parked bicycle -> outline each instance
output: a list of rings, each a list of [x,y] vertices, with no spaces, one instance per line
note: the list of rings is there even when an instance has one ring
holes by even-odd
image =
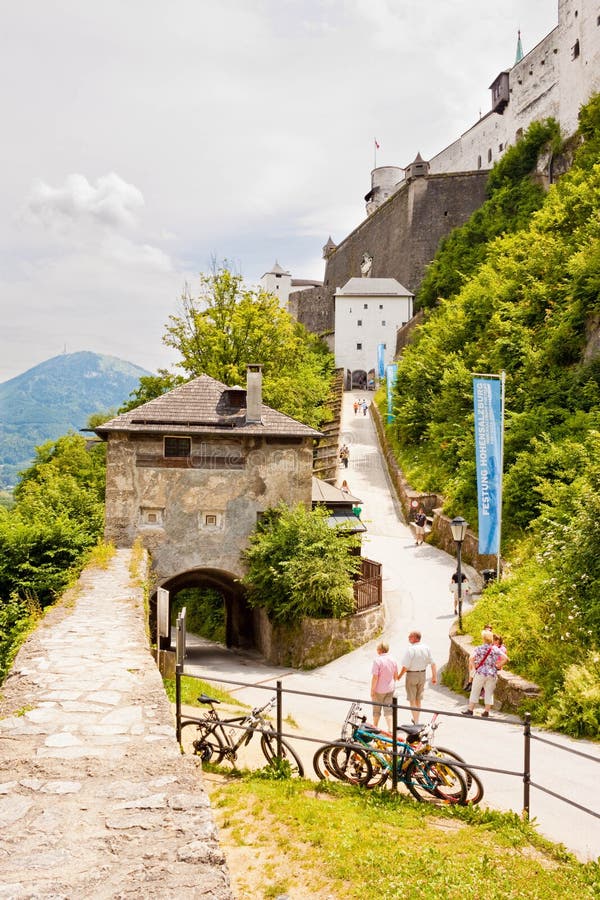
[[[465,764],[461,757],[452,751],[434,746],[433,737],[438,724],[436,714],[428,725],[399,725],[404,735],[396,744],[396,782],[405,784],[408,790],[419,800],[471,804],[479,802],[483,796],[483,786],[480,780]],[[353,703],[343,725],[341,740],[321,747],[314,756],[313,763],[316,773],[320,778],[333,777],[369,787],[380,787],[392,778],[394,766],[393,739],[391,734],[368,724],[360,703]]]
[[[272,698],[263,706],[253,708],[248,714],[221,719],[214,705],[222,702],[203,693],[198,698],[199,702],[210,706],[201,719],[187,720],[181,723],[182,747],[184,747],[183,735],[184,729],[196,728],[197,733],[191,742],[192,752],[200,757],[203,763],[212,762],[219,764],[225,759],[233,765],[237,760],[238,750],[249,744],[255,734],[260,735],[260,746],[266,759],[270,764],[278,755],[277,735],[267,717],[275,704],[276,698]],[[304,773],[303,764],[294,750],[285,740],[281,739],[281,757],[289,762],[292,774],[302,777]]]

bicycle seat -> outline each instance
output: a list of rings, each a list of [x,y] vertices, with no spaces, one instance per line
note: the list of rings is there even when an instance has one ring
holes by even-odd
[[[398,730],[400,730],[406,733],[409,743],[416,740],[419,736],[423,730],[423,726],[419,724],[403,724],[398,726]]]
[[[221,701],[215,698],[212,698],[207,695],[203,693],[197,698],[199,702],[204,704],[209,703],[214,703],[219,704]]]

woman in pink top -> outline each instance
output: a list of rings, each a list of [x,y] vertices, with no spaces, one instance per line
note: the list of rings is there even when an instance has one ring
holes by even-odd
[[[398,677],[398,669],[396,661],[389,653],[389,644],[382,642],[377,645],[377,656],[373,662],[372,668],[371,691],[371,698],[373,702],[373,723],[377,728],[381,715],[382,705],[388,706],[392,703],[396,681]],[[392,716],[391,709],[387,708],[384,713],[389,732],[392,727]]]

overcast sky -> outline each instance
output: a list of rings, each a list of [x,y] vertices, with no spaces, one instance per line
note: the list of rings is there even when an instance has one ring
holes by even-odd
[[[467,0],[101,0],[1,0],[0,78],[2,101],[2,213],[0,221],[1,382],[62,351],[90,350],[114,355],[154,370],[174,359],[161,340],[168,317],[176,311],[184,283],[194,289],[213,258],[228,260],[253,285],[276,259],[296,277],[323,278],[322,247],[330,233],[337,243],[365,217],[363,195],[369,190],[375,138],[380,142],[377,165],[407,165],[418,152],[429,159],[490,109],[489,85],[498,73],[514,63],[518,27],[526,53],[557,24],[557,0],[507,0],[500,4]]]

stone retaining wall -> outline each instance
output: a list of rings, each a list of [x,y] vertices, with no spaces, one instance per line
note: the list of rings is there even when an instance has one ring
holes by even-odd
[[[385,611],[383,605],[341,619],[321,619],[305,618],[295,629],[271,623],[264,610],[259,608],[254,611],[255,634],[257,646],[269,664],[310,669],[323,665],[353,650],[379,635],[383,629],[385,622]]]

